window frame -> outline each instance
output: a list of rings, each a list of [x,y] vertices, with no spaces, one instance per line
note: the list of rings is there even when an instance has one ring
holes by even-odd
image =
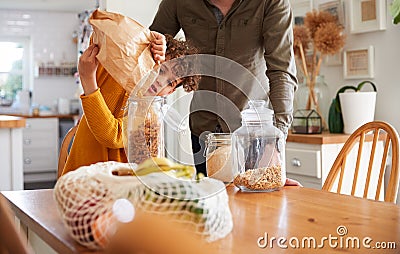
[[[25,90],[33,90],[33,70],[32,65],[33,67],[32,60],[33,62],[32,51],[31,38],[26,36],[0,36],[0,42],[9,42],[22,44],[24,49],[23,53],[22,62],[22,70],[20,71],[1,72],[1,73],[5,73],[18,74],[22,75],[22,89]]]

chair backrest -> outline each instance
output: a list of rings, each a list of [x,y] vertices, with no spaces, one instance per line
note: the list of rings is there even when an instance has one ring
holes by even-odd
[[[34,253],[28,243],[27,239],[17,228],[15,224],[13,213],[8,205],[7,201],[1,193],[0,196],[0,253],[6,254],[19,253],[23,254],[30,253]]]
[[[345,181],[345,177],[352,177],[352,183],[350,195],[355,195],[358,183],[364,183],[363,198],[368,198],[367,196],[372,187],[376,187],[375,196],[374,200],[379,200],[384,182],[385,171],[387,167],[386,163],[389,156],[389,149],[391,144],[391,169],[387,189],[385,190],[384,201],[395,203],[399,185],[399,137],[397,131],[388,123],[380,121],[374,121],[365,124],[352,133],[342,148],[335,161],[326,179],[322,188],[324,190],[342,193],[342,186]],[[347,174],[350,170],[346,165],[346,160],[356,143],[358,143],[357,159],[355,165],[354,173]],[[379,173],[376,183],[372,183],[371,178],[373,168],[377,169],[379,165]],[[367,172],[362,172],[363,168],[360,170],[360,165],[366,162],[368,160]],[[363,155],[363,149],[367,146],[369,146],[370,154]],[[379,143],[383,146],[383,152],[378,155]],[[336,191],[332,189],[337,184]],[[366,177],[359,177],[363,175]]]
[[[58,162],[58,172],[57,177],[58,179],[61,175],[65,165],[68,155],[69,151],[69,147],[74,137],[78,127],[78,125],[76,125],[69,129],[62,142],[62,144],[60,150]]]

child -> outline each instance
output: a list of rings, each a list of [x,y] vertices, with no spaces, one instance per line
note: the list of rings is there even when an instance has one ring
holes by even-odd
[[[124,112],[123,110],[129,95],[111,76],[98,62],[96,58],[98,51],[98,47],[92,43],[79,59],[78,69],[84,93],[81,98],[84,114],[81,119],[65,166],[62,174],[65,174],[82,166],[87,166],[91,164],[99,162],[112,161],[127,162],[127,158],[124,150],[122,121]],[[194,76],[176,79],[176,75],[168,65],[162,65],[160,69],[160,73],[156,80],[147,91],[144,95],[153,95],[164,96],[172,93],[178,86],[182,85],[185,91],[189,92],[197,89],[197,84],[199,80],[199,76]],[[179,41],[168,35],[165,37],[161,34],[152,31],[155,39],[152,43],[152,50],[154,61],[161,61],[168,60],[185,55],[197,53],[196,49],[190,46],[184,41]]]

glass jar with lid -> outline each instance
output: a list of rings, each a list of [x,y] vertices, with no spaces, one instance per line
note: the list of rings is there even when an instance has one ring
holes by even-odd
[[[124,122],[124,137],[125,149],[127,156],[129,162],[139,164],[147,159],[151,157],[164,157],[164,125],[162,112],[162,108],[164,104],[164,98],[156,96],[154,97],[150,96],[146,97],[131,97],[128,99]]]
[[[189,131],[189,127],[182,116],[172,107],[166,104],[166,98],[159,96],[137,96],[131,94],[124,109],[123,130],[123,136],[124,146],[127,157],[129,163],[134,163],[139,164],[151,157],[165,157],[166,150],[165,143],[165,129],[169,130],[169,135],[176,135],[178,138]],[[168,153],[173,159],[178,156],[169,150]]]
[[[243,191],[256,192],[267,192],[277,190],[284,186],[286,180],[285,157],[285,140],[283,132],[273,125],[273,110],[266,107],[266,101],[260,100],[249,100],[247,109],[241,111],[242,121],[242,126],[232,133],[232,147],[233,169],[236,174],[233,181],[235,185]]]
[[[205,151],[206,163],[207,173],[208,177],[209,177],[223,181],[225,183],[232,183],[234,174],[232,169],[231,142],[231,133],[211,133],[207,135]]]

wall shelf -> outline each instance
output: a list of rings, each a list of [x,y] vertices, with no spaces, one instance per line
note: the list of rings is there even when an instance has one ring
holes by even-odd
[[[36,72],[35,73],[35,78],[42,77],[58,76],[67,77],[73,77],[77,70],[76,66],[69,66],[67,67],[63,66],[43,67],[39,66],[41,67],[38,67]]]

